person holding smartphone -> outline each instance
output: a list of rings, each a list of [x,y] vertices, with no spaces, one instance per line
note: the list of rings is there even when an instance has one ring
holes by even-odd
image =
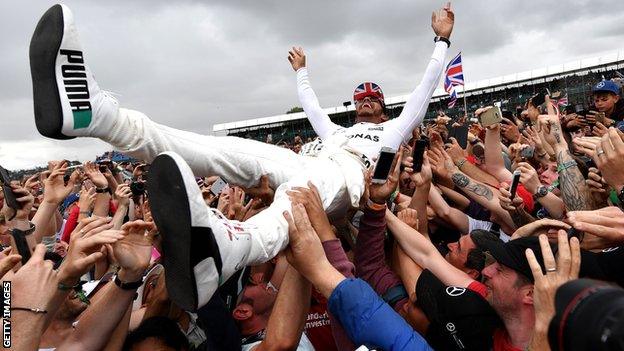
[[[305,186],[310,180],[321,190],[323,205],[330,216],[341,216],[352,206],[357,206],[364,191],[363,171],[373,164],[383,146],[397,150],[400,144],[411,138],[412,130],[422,122],[430,99],[442,73],[454,23],[454,14],[449,4],[433,13],[431,25],[435,34],[433,52],[422,81],[411,94],[400,116],[390,121],[384,113],[384,95],[375,83],[363,83],[355,90],[354,97],[358,123],[348,129],[335,125],[323,111],[309,83],[302,49],[292,50],[289,59],[297,74],[297,88],[306,114],[321,141],[302,151],[306,157],[278,147],[242,138],[206,136],[173,129],[156,123],[140,112],[121,108],[116,100],[99,88],[85,60],[71,11],[64,5],[55,5],[47,11],[37,25],[30,44],[30,57],[36,126],[42,135],[53,138],[92,137],[100,138],[131,156],[151,163],[148,188],[153,217],[163,238],[164,266],[167,271],[175,270],[177,274],[167,274],[167,286],[172,300],[185,310],[195,310],[207,302],[219,285],[242,267],[267,261],[288,245],[288,224],[282,214],[292,208],[285,190],[297,186]],[[263,174],[268,174],[271,187],[276,189],[275,198],[270,207],[244,223],[226,221],[221,214],[211,212],[202,199],[195,176],[219,175],[229,183],[245,187],[253,187]]]

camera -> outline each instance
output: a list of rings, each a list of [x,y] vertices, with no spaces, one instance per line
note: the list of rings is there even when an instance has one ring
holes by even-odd
[[[130,185],[130,189],[134,197],[135,196],[140,196],[144,194],[145,192],[145,186],[144,182],[138,181],[132,181]]]

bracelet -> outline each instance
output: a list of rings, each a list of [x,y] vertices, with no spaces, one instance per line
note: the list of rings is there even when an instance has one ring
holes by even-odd
[[[572,160],[571,161],[567,161],[562,163],[558,165],[557,170],[558,174],[559,173],[570,168],[578,166],[576,162],[577,161]]]
[[[114,283],[121,289],[124,290],[134,290],[140,287],[143,283],[143,278],[140,279],[134,282],[123,282],[120,280],[118,275],[116,275],[114,279]]]
[[[37,308],[18,307],[10,307],[10,310],[16,310],[27,311],[35,313],[37,313],[45,314],[49,311]]]
[[[458,169],[462,170],[461,169],[461,168],[467,161],[467,159],[465,158],[463,159],[455,165],[459,168]]]
[[[98,193],[107,193],[112,194],[111,190],[108,186],[104,188],[97,188],[97,186],[95,192]]]
[[[380,204],[376,203],[369,199],[368,199],[367,203],[367,207],[372,210],[376,211],[380,211],[385,209],[386,208],[386,204]]]
[[[435,38],[434,36],[434,42],[436,43],[440,41],[445,42],[450,49],[450,47],[451,43],[449,39],[445,37],[440,36],[436,36]]]
[[[58,290],[64,291],[68,291],[73,290],[81,286],[82,285],[80,280],[78,280],[78,282],[74,285],[73,286],[67,285],[63,283],[59,282],[57,286]]]

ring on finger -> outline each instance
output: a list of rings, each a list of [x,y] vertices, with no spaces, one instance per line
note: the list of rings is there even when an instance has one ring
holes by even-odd
[[[597,154],[599,156],[605,153],[606,152],[602,149],[598,149]]]
[[[548,273],[552,272],[556,272],[556,268],[552,267],[554,268],[546,268],[546,272]]]

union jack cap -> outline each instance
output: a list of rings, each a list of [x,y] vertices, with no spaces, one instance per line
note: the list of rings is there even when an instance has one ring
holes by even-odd
[[[354,92],[353,98],[355,102],[363,99],[368,96],[379,98],[383,106],[384,104],[384,95],[380,87],[376,83],[370,82],[364,82],[357,86]]]

